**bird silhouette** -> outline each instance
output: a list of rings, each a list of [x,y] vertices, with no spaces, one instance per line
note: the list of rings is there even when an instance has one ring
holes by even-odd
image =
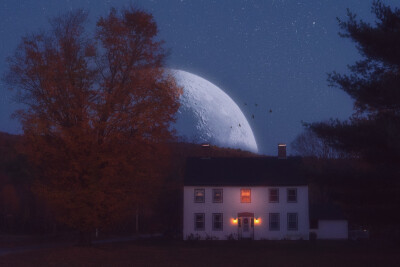
[[[254,104],[257,108],[258,104],[257,103]]]
[[[270,109],[269,112],[272,113],[272,109]]]
[[[247,106],[247,103],[244,103],[245,106]]]
[[[241,124],[239,122],[239,127],[241,127]]]
[[[256,118],[255,117],[253,113],[252,115],[252,119]]]

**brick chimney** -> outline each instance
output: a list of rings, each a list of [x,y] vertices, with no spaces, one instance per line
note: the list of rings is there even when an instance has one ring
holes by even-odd
[[[278,159],[285,159],[287,158],[286,153],[286,144],[278,144]]]
[[[201,144],[201,158],[204,159],[209,159],[210,157],[211,148],[210,144],[206,143],[205,144]]]

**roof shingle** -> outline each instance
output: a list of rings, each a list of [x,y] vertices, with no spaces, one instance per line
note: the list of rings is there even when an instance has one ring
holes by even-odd
[[[301,157],[289,157],[286,159],[278,159],[275,157],[253,157],[251,158],[188,158],[186,164],[184,183],[185,186],[283,186],[308,185],[303,167]]]

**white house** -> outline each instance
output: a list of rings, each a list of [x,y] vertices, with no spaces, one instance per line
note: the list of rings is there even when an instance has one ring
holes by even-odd
[[[286,239],[309,239],[309,218],[308,187],[306,178],[302,169],[301,159],[296,157],[291,158],[261,157],[252,158],[188,158],[184,180],[183,213],[183,239],[194,238],[209,239],[252,239],[256,240],[267,239],[277,240]]]

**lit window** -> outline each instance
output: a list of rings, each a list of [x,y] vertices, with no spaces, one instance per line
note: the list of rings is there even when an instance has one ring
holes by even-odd
[[[279,189],[277,188],[273,188],[269,190],[269,202],[279,202]]]
[[[291,188],[287,189],[287,202],[297,202],[297,189],[295,188]]]
[[[195,189],[194,192],[194,202],[197,203],[204,203],[205,201],[205,189]]]
[[[212,214],[213,218],[212,216],[213,224],[213,231],[222,231],[223,229],[223,214],[221,213],[214,213]]]
[[[280,214],[278,213],[269,213],[269,230],[274,231],[279,231],[280,229]]]
[[[241,202],[244,203],[250,203],[251,201],[251,189],[241,189]]]
[[[205,226],[204,228],[205,223],[204,225],[205,219],[205,214],[203,213],[195,213],[194,216],[195,217],[194,230],[199,231],[200,231],[204,230]]]
[[[221,189],[213,189],[213,202],[216,203],[222,203],[223,201],[223,190]]]
[[[298,214],[296,213],[288,213],[287,216],[288,223],[287,227],[288,225],[288,230],[298,230]]]

